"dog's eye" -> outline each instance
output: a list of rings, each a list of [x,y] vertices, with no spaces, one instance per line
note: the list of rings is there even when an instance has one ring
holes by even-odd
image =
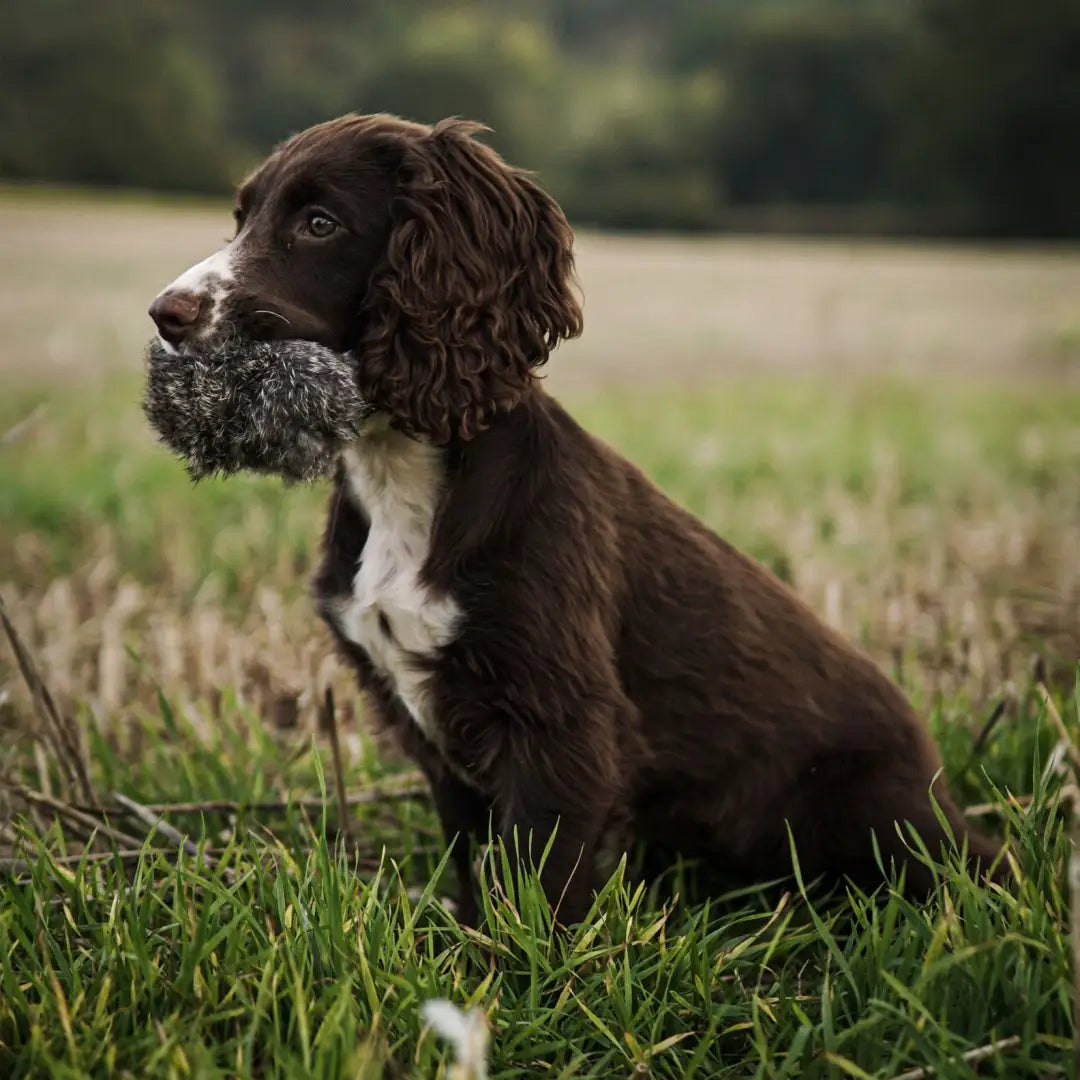
[[[308,215],[306,226],[308,232],[315,237],[322,238],[329,236],[339,228],[338,223],[321,211],[313,211]]]

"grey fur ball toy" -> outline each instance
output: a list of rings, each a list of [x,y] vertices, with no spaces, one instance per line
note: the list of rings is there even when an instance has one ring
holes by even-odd
[[[216,474],[229,475],[242,470],[279,474],[290,480],[311,481],[329,472],[342,445],[356,437],[361,422],[375,410],[363,401],[355,385],[354,360],[312,343],[299,341],[255,342],[234,339],[197,356],[171,354],[155,338],[148,347],[144,413],[162,441],[182,459],[194,480]]]

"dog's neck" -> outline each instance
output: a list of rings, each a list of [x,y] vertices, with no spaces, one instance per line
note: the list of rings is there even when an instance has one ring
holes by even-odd
[[[445,446],[411,437],[393,426],[387,415],[371,417],[341,455],[336,499],[354,509],[363,522],[362,533],[409,532],[414,550],[421,539],[428,558],[423,562],[423,577],[436,588],[453,589],[456,577],[480,555],[513,543],[526,524],[539,493],[562,468],[559,434],[576,430],[571,420],[547,396],[534,392],[514,410],[495,414],[489,426],[468,439],[455,439]],[[333,509],[327,534],[354,559],[361,555],[349,543],[350,528],[337,523],[349,520],[349,514]]]

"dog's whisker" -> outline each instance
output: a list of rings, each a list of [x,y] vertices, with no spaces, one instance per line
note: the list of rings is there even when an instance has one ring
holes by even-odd
[[[280,319],[291,327],[292,325],[291,321],[281,313],[266,309],[259,309],[253,312],[256,314],[263,314],[273,316]]]

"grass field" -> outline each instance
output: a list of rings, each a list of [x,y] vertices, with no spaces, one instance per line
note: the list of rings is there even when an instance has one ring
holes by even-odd
[[[1073,1014],[1067,811],[1080,712],[1080,253],[583,238],[587,337],[553,358],[551,382],[584,421],[640,464],[674,497],[783,576],[900,681],[935,729],[951,782],[983,827],[1006,831],[1019,882],[1009,891],[983,889],[949,866],[938,901],[918,908],[889,893],[810,906],[794,882],[778,903],[755,892],[704,902],[686,869],[641,891],[613,878],[587,927],[553,938],[533,880],[491,910],[485,934],[461,930],[438,899],[449,890],[435,818],[408,767],[371,745],[356,697],[304,595],[325,493],[252,478],[190,486],[178,465],[152,443],[139,410],[139,357],[149,296],[219,239],[227,220],[213,208],[3,195],[0,211],[0,597],[57,709],[35,709],[9,649],[0,647],[0,1077],[447,1077],[450,1055],[420,1021],[420,1003],[439,996],[487,1014],[491,1076],[921,1078],[1072,1076]],[[333,687],[350,812],[342,830],[322,696]],[[122,799],[133,800],[159,824],[152,830]]]

